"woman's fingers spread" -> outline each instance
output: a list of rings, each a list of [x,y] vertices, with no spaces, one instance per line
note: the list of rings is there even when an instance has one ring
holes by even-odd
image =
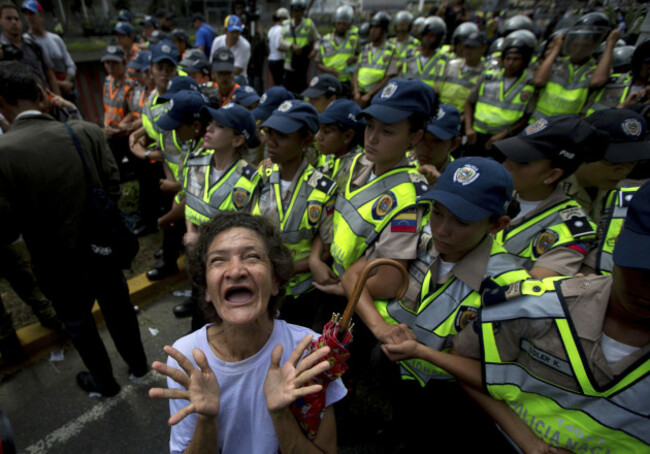
[[[183,355],[180,351],[171,346],[165,346],[163,350],[171,357],[175,360],[184,371],[189,376],[194,368],[193,364],[192,364],[188,358]]]
[[[149,391],[149,396],[152,398],[157,398],[180,399],[188,399],[189,397],[187,391],[173,388],[169,389],[165,388],[151,388]]]
[[[192,404],[189,405],[185,407],[184,407],[173,415],[172,415],[168,421],[168,423],[170,426],[178,423],[184,419],[186,417],[194,412],[194,408]]]
[[[170,378],[182,386],[186,388],[189,386],[189,376],[185,373],[178,369],[169,366],[163,363],[159,362],[154,362],[151,367],[158,372]]]
[[[300,373],[303,371],[307,370],[311,367],[329,354],[330,350],[331,349],[327,346],[321,348],[311,353],[304,358],[302,360],[297,368],[297,372]]]
[[[313,335],[309,334],[310,335],[305,336],[292,353],[289,359],[290,363],[295,366],[297,365],[305,350],[312,341]]]

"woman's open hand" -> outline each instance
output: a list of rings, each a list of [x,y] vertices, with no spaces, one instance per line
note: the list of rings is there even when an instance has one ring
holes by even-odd
[[[195,368],[188,358],[171,346],[165,346],[164,351],[170,356],[177,361],[182,371],[157,361],[153,363],[152,368],[158,372],[170,378],[185,388],[185,390],[175,389],[151,388],[148,395],[153,398],[182,399],[189,401],[189,404],[170,417],[168,425],[175,425],[192,413],[211,418],[218,417],[220,405],[220,388],[214,372],[210,368],[204,353],[198,348],[193,350],[193,357],[200,369]]]
[[[284,365],[280,368],[280,361],[282,357],[283,348],[281,344],[276,345],[271,354],[271,363],[264,384],[264,391],[269,412],[274,412],[286,409],[298,398],[321,391],[323,387],[317,384],[305,386],[308,381],[330,368],[330,363],[326,361],[318,362],[321,358],[325,357],[330,351],[329,347],[323,347],[308,355],[300,361],[300,359],[312,341],[313,335],[307,335],[298,345]]]

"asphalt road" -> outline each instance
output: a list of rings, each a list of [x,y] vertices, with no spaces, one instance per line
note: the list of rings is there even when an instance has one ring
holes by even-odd
[[[84,366],[75,350],[70,345],[65,349],[63,361],[50,361],[49,357],[33,362],[12,375],[2,377],[0,385],[0,409],[6,413],[12,425],[17,452],[30,454],[71,453],[100,454],[161,453],[168,452],[169,429],[167,423],[169,413],[167,401],[150,399],[147,394],[150,387],[165,385],[165,378],[151,371],[140,386],[129,382],[127,367],[117,353],[106,329],[99,330],[110,353],[115,375],[122,388],[121,392],[113,398],[91,398],[76,385],[75,376]],[[378,434],[391,415],[381,397],[381,391],[371,379],[360,383],[355,398],[348,407],[349,413],[341,420],[342,414],[337,412],[338,426],[339,452],[344,454],[383,453],[395,452],[395,448]],[[138,316],[143,340],[149,361],[167,359],[161,348],[187,333],[190,323],[189,319],[176,319],[172,313],[172,307],[184,299],[170,294],[142,308]]]

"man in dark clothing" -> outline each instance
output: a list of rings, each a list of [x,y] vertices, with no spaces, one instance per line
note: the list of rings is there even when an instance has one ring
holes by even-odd
[[[98,300],[109,331],[119,352],[129,366],[132,380],[145,374],[148,369],[135,312],[130,302],[126,280],[118,266],[98,262],[91,257],[88,232],[91,227],[87,222],[91,182],[87,179],[82,162],[71,135],[63,124],[37,110],[39,93],[33,72],[18,62],[0,62],[0,111],[12,124],[10,130],[0,137],[0,243],[9,244],[21,233],[32,257],[33,269],[42,290],[51,301],[86,366],[90,371],[77,374],[78,384],[86,391],[108,396],[116,395],[121,388],[113,376],[110,360],[98,332],[91,312],[94,300]],[[97,126],[83,121],[69,121],[70,125],[79,142],[93,177],[114,199],[119,197],[119,178],[116,164],[108,148],[102,130]]]

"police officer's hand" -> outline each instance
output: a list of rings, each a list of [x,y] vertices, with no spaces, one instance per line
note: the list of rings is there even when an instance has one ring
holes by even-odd
[[[322,292],[334,295],[345,297],[347,296],[344,287],[340,281],[333,284],[319,284],[318,282],[314,282],[314,287]]]
[[[340,281],[333,271],[326,263],[321,260],[313,259],[313,261],[310,255],[309,267],[315,282],[324,285],[329,285],[336,284]]]
[[[354,102],[358,104],[361,108],[361,97],[362,97],[360,93],[359,92],[355,92],[354,95]]]
[[[610,47],[613,49],[618,40],[621,39],[621,35],[619,30],[615,29],[610,32],[610,33],[607,38],[606,42],[606,46]]]
[[[355,64],[357,60],[357,56],[355,55],[353,55],[346,60],[346,64],[349,65]]]
[[[370,104],[372,97],[371,93],[367,93],[361,96],[361,103],[360,107],[363,108],[367,107]]]
[[[475,130],[470,126],[471,127],[466,127],[465,134],[466,132],[467,140],[467,144],[472,145],[476,143],[477,139],[477,134]]]
[[[297,55],[301,55],[303,49],[296,44],[292,44],[292,51]]]
[[[425,164],[418,167],[418,172],[423,175],[424,175],[426,179],[429,186],[433,186],[437,180],[440,175],[440,173],[434,165],[429,164]]]
[[[110,124],[106,126],[105,125],[104,132],[107,138],[108,137],[112,137],[122,132],[122,128],[116,125],[112,125]]]
[[[186,248],[190,248],[194,246],[197,242],[199,237],[199,235],[197,231],[193,231],[189,230],[184,234],[183,241],[184,245]]]
[[[490,149],[492,149],[494,143],[501,140],[505,139],[507,135],[508,131],[504,130],[496,134],[489,138],[485,145],[485,148],[489,150]]]
[[[149,154],[148,159],[153,161],[162,162],[163,158],[161,150],[157,149],[153,148],[155,149],[150,149],[150,153]]]
[[[374,334],[381,343],[392,345],[396,345],[407,341],[416,340],[418,339],[416,337],[406,324],[401,324],[395,325],[386,323],[386,324],[375,330]]]
[[[620,104],[616,107],[623,109],[627,109],[643,101],[646,97],[647,93],[647,89],[644,88],[627,96],[623,103]]]
[[[161,179],[160,178],[159,183],[160,188],[163,193],[174,194],[178,192],[181,188],[181,187],[180,183],[172,180],[166,179]]]
[[[556,35],[548,46],[547,51],[549,54],[551,50],[557,49],[561,49],[563,41],[565,35],[563,34],[558,34],[560,35]]]

